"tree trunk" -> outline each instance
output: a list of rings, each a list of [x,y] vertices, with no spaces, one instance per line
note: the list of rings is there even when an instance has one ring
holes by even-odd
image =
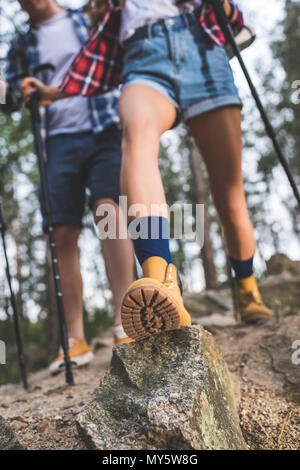
[[[292,225],[294,233],[298,239],[299,241],[300,237],[300,222],[299,211],[299,207],[297,206],[295,206],[290,208],[290,212],[292,220]]]
[[[214,252],[210,235],[210,224],[207,209],[208,204],[206,192],[206,185],[203,176],[200,160],[200,154],[196,146],[192,137],[189,137],[189,146],[190,150],[189,155],[195,194],[195,204],[204,204],[204,244],[201,252],[201,256],[203,263],[206,287],[208,289],[216,289],[218,286],[217,274],[214,259]]]

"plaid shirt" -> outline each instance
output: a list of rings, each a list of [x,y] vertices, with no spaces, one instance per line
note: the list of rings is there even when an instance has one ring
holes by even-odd
[[[121,18],[120,0],[108,0],[106,8],[97,26],[90,36],[88,41],[75,58],[66,74],[60,87],[60,91],[66,94],[73,95],[80,94],[84,96],[90,96],[105,93],[119,85],[123,62],[124,51],[120,44],[119,38],[120,34]],[[214,11],[210,5],[201,6],[200,23],[204,30],[212,39],[218,45],[224,46],[226,42],[225,38],[217,21]],[[243,26],[243,15],[233,1],[229,0],[232,6],[232,12],[229,20],[231,24],[234,34],[238,34],[241,30]]]
[[[38,40],[33,25],[28,31],[23,33],[15,38],[11,45],[7,58],[7,66],[5,76],[7,83],[14,76],[21,73],[24,68],[32,68],[40,64]],[[88,98],[93,132],[97,133],[101,132],[107,127],[113,123],[119,123],[118,110],[118,102],[120,91],[116,89],[111,92],[103,96],[97,96]],[[82,44],[87,41],[89,34],[89,24],[88,17],[82,13],[81,9],[76,10],[68,10],[74,22],[76,32]],[[9,85],[6,105],[2,105],[1,108],[5,113],[10,113],[19,109],[23,102],[22,95],[20,91],[20,82]],[[43,136],[47,135],[47,107],[45,117],[42,124]],[[26,56],[26,64],[22,63],[22,57]],[[43,82],[43,73],[39,77]]]

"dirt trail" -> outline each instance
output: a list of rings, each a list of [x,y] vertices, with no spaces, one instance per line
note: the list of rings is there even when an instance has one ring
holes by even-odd
[[[32,450],[57,449],[61,450],[84,449],[85,447],[78,437],[75,422],[76,417],[80,410],[91,397],[93,393],[110,362],[112,346],[110,331],[92,343],[95,357],[88,366],[74,370],[75,387],[71,387],[65,384],[65,378],[63,372],[51,378],[47,370],[40,371],[29,376],[30,389],[26,393],[20,385],[7,385],[0,387],[0,414],[8,420],[20,439],[27,449]]]
[[[223,351],[229,369],[239,381],[240,387],[240,423],[244,437],[251,449],[267,449],[296,450],[300,448],[300,365],[293,365],[292,360],[293,349],[292,345],[295,340],[300,338],[300,315],[274,319],[264,325],[254,326],[237,325],[229,328],[211,329]]]

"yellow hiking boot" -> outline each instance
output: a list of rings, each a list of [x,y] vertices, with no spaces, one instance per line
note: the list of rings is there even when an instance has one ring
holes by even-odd
[[[236,280],[236,290],[239,313],[242,320],[246,323],[255,323],[262,320],[266,320],[270,319],[273,315],[273,311],[267,307],[264,303],[260,294],[255,276],[254,274],[249,277],[244,279]]]
[[[74,338],[69,338],[69,355],[71,360],[74,364],[74,366],[82,366],[87,364],[93,359],[94,355],[85,340],[81,340]],[[64,363],[64,355],[61,349],[60,350],[58,357],[50,364],[49,369],[50,373],[54,374],[61,370]]]
[[[128,337],[125,332],[122,326],[122,324],[118,324],[114,326],[114,345],[117,346],[122,344],[126,344],[130,343],[134,341],[133,339]]]
[[[176,267],[172,264],[168,265],[164,259],[159,257],[150,257],[142,265],[143,273],[144,277],[134,282],[129,288],[124,298],[121,310],[122,324],[126,334],[131,338],[135,340],[140,340],[164,331],[177,329],[182,327],[191,325],[191,319],[189,314],[184,307],[181,292],[178,284],[177,271]]]

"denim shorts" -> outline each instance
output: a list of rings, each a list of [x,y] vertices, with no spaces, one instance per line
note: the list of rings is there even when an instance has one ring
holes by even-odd
[[[96,200],[103,198],[110,198],[117,202],[120,194],[121,145],[121,131],[115,123],[96,135],[89,131],[75,134],[61,134],[48,137],[46,141],[47,165],[47,176],[52,216],[54,225],[69,224],[81,225],[87,199],[86,190],[89,189],[89,204],[91,208]],[[43,202],[40,189],[40,201],[43,215]],[[45,232],[47,227],[44,219],[43,226]]]
[[[203,30],[196,14],[184,14],[177,17],[168,17],[153,24],[142,27],[136,30],[135,34],[124,43],[125,50],[124,65],[121,80],[124,88],[133,84],[141,84],[151,87],[166,96],[177,107],[178,117],[186,121],[195,116],[225,106],[242,106],[234,80],[228,57],[225,48],[216,44]]]

